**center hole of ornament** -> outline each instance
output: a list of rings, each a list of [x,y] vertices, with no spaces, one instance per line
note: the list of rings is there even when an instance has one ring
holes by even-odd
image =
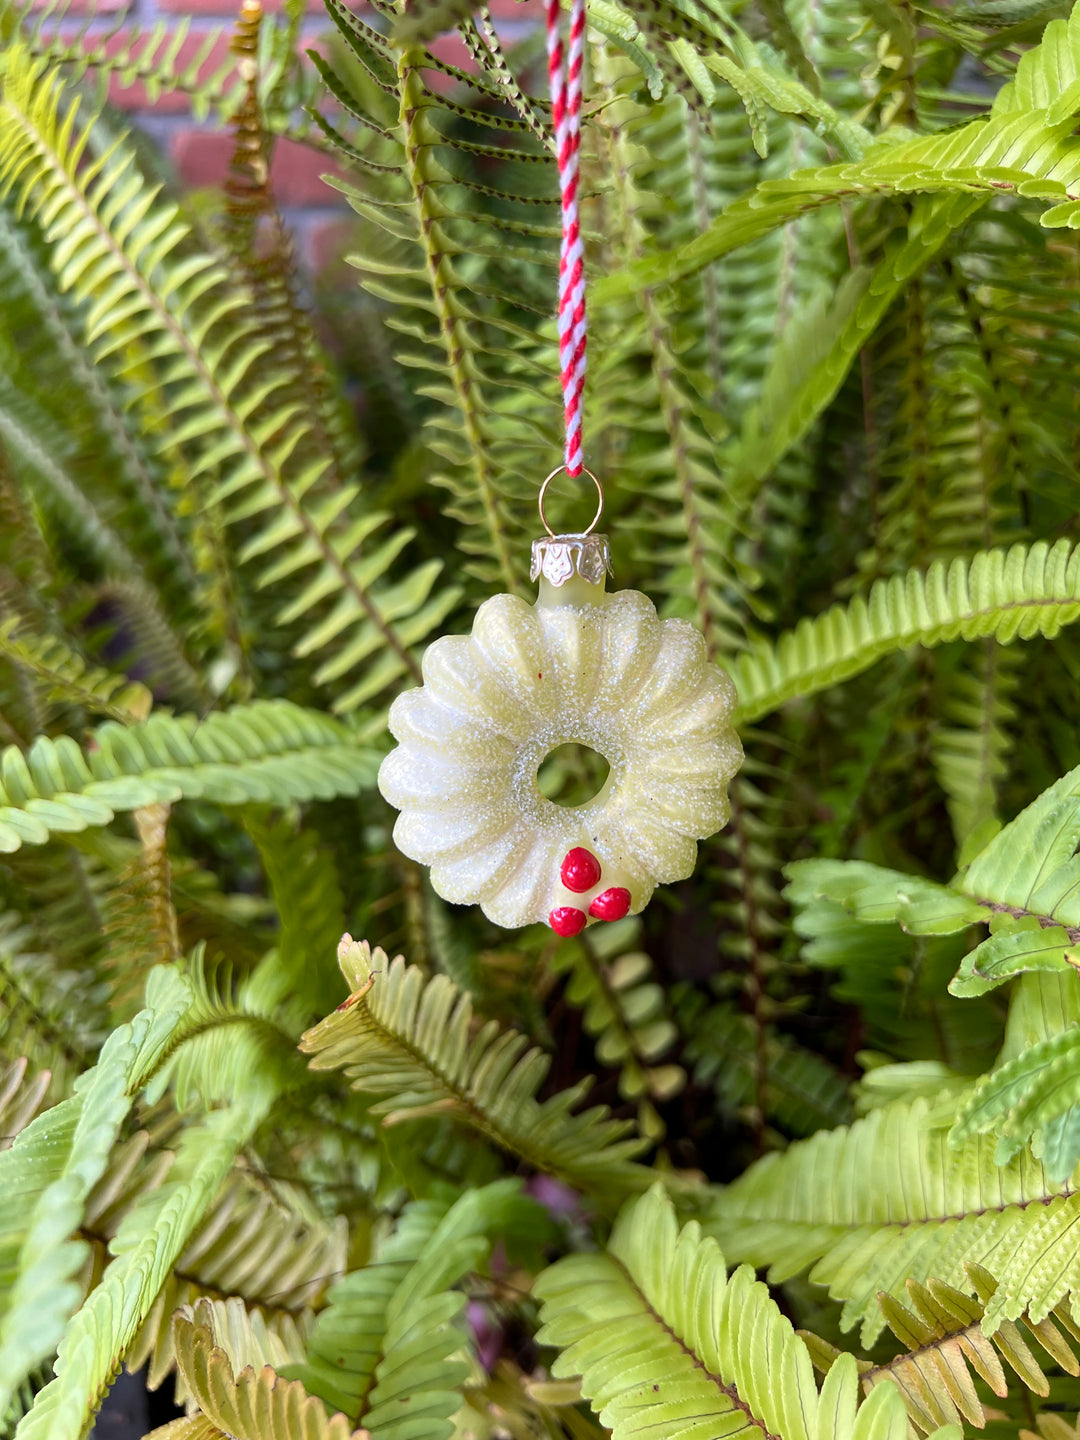
[[[563,807],[575,807],[587,803],[599,793],[607,779],[610,767],[603,755],[587,746],[571,741],[551,751],[542,762],[537,773],[537,782],[542,795],[549,800]]]

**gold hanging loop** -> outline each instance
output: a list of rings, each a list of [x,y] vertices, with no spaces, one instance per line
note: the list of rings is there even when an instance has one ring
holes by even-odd
[[[540,489],[538,500],[539,515],[545,530],[550,537],[555,535],[546,517],[544,506],[545,495],[552,480],[566,470],[566,465],[562,464],[551,471],[544,481]],[[583,467],[582,473],[590,478],[596,488],[598,503],[596,512],[589,526],[583,531],[574,533],[584,535],[592,533],[600,520],[604,510],[604,492],[601,483],[591,470]]]

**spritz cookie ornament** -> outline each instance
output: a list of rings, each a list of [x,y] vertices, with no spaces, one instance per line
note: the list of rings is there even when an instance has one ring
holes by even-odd
[[[698,841],[718,831],[728,816],[727,783],[741,762],[742,750],[730,722],[736,699],[732,683],[708,658],[702,636],[684,620],[660,620],[651,601],[639,591],[605,589],[611,569],[608,537],[593,532],[603,510],[603,489],[583,465],[581,427],[586,345],[583,254],[576,204],[585,0],[571,0],[570,42],[564,71],[558,0],[546,0],[549,71],[562,206],[562,240],[558,317],[566,436],[565,461],[542,484],[538,505],[546,534],[532,547],[532,578],[540,583],[535,605],[503,593],[480,606],[470,635],[438,639],[423,656],[423,686],[396,698],[388,722],[398,744],[379,768],[379,787],[399,813],[393,837],[404,854],[431,867],[432,886],[448,902],[479,905],[496,924],[514,928],[542,920],[564,937],[643,909],[657,885],[687,878],[695,867]],[[600,793],[575,808],[558,805],[541,794],[537,771],[550,752],[573,742],[603,755],[610,769]],[[592,524],[583,533],[553,534],[543,510],[547,487],[563,469],[571,477],[588,474],[601,498]]]
[[[730,680],[708,660],[702,636],[685,620],[660,620],[651,601],[637,590],[606,592],[610,550],[606,535],[547,535],[533,544],[532,572],[540,587],[535,605],[503,593],[480,606],[471,634],[434,641],[423,658],[423,687],[397,697],[390,711],[390,729],[400,745],[384,760],[378,779],[383,795],[401,812],[393,834],[403,853],[430,866],[433,888],[451,903],[478,903],[493,921],[509,928],[543,920],[561,935],[574,935],[592,921],[615,920],[644,908],[657,884],[685,879],[694,869],[698,840],[713,834],[728,819],[727,783],[741,761],[741,747],[729,723],[736,699]],[[561,806],[542,795],[536,774],[547,755],[570,742],[600,753],[609,765],[607,780],[593,799],[574,807]]]

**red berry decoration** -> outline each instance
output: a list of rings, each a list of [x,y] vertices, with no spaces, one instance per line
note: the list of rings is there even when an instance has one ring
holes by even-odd
[[[631,902],[631,894],[627,889],[620,887],[612,887],[603,892],[594,899],[589,908],[590,916],[605,921],[614,921],[623,918],[628,912]]]
[[[587,917],[584,911],[572,906],[564,906],[553,909],[548,916],[549,924],[556,934],[562,937],[570,937],[575,936],[583,930],[587,921]]]
[[[564,886],[575,893],[583,893],[591,889],[599,883],[601,876],[601,867],[597,858],[589,851],[582,847],[575,847],[568,851],[561,865],[561,879]]]

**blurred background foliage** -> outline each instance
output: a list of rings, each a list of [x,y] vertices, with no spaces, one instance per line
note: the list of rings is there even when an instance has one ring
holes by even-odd
[[[1080,1153],[1080,1053],[1074,1045],[1078,807],[1076,359],[1080,314],[1080,15],[1038,0],[946,5],[865,0],[591,0],[583,178],[591,311],[587,460],[605,480],[617,578],[697,626],[738,685],[745,756],[726,830],[701,846],[698,872],[634,918],[560,942],[542,926],[513,935],[441,900],[391,842],[393,815],[374,787],[390,699],[417,681],[425,642],[468,627],[477,604],[498,589],[525,594],[537,484],[560,456],[554,304],[559,212],[539,33],[505,53],[486,9],[452,0],[353,11],[329,0],[326,47],[298,56],[303,0],[269,16],[244,0],[229,70],[202,74],[160,35],[112,52],[56,11],[2,3],[0,29],[0,1434],[81,1437],[122,1361],[189,1407],[168,1436],[574,1437],[689,1434],[681,1407],[698,1405],[709,1437],[740,1418],[772,1435],[896,1436],[957,1424],[1059,1440],[1076,1433],[1074,1173]],[[219,192],[180,193],[147,137],[127,133],[103,99],[112,76],[184,93],[235,140]],[[355,212],[342,265],[302,274],[267,176],[279,139],[301,140]],[[682,1264],[716,1295],[717,1360],[671,1279]],[[725,1272],[712,1241],[769,1278],[772,1292]],[[661,1407],[609,1388],[639,1365]],[[468,72],[428,47],[456,26]],[[553,518],[574,529],[581,498],[563,482]],[[572,798],[581,775],[557,761],[543,782]],[[773,1348],[739,1348],[740,1305]]]

